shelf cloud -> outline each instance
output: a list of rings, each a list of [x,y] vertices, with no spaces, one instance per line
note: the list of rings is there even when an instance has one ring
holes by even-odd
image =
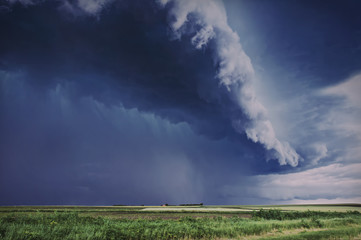
[[[349,1],[341,4],[330,2],[326,9],[318,0],[312,8],[306,2],[189,0],[88,0],[0,0],[0,26],[2,33],[0,49],[0,180],[1,204],[145,204],[197,202],[208,204],[250,204],[359,201],[361,138],[360,82],[361,34],[360,3]]]

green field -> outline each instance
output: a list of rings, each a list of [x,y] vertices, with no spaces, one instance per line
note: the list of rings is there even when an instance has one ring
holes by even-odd
[[[152,206],[30,206],[0,207],[0,239],[361,239],[361,205],[355,204],[353,205],[294,205],[272,206],[170,206],[166,207]]]

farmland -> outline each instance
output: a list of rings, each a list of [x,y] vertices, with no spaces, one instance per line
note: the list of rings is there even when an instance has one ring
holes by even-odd
[[[164,207],[154,206],[30,206],[0,207],[0,239],[7,239],[361,239],[361,205],[353,205],[306,205],[250,206],[171,206]]]

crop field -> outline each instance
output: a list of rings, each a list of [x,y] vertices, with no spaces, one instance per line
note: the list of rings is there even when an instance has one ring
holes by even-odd
[[[0,207],[0,239],[333,239],[361,239],[361,205],[295,205],[273,206],[169,206],[165,207],[155,206],[24,206]]]

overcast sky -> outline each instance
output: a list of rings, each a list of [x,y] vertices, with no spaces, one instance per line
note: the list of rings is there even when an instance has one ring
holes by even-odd
[[[361,203],[361,2],[357,0],[337,1],[243,0],[0,0],[0,205],[37,204],[81,204],[86,205],[141,204],[156,205],[164,203],[248,204],[321,203]]]

